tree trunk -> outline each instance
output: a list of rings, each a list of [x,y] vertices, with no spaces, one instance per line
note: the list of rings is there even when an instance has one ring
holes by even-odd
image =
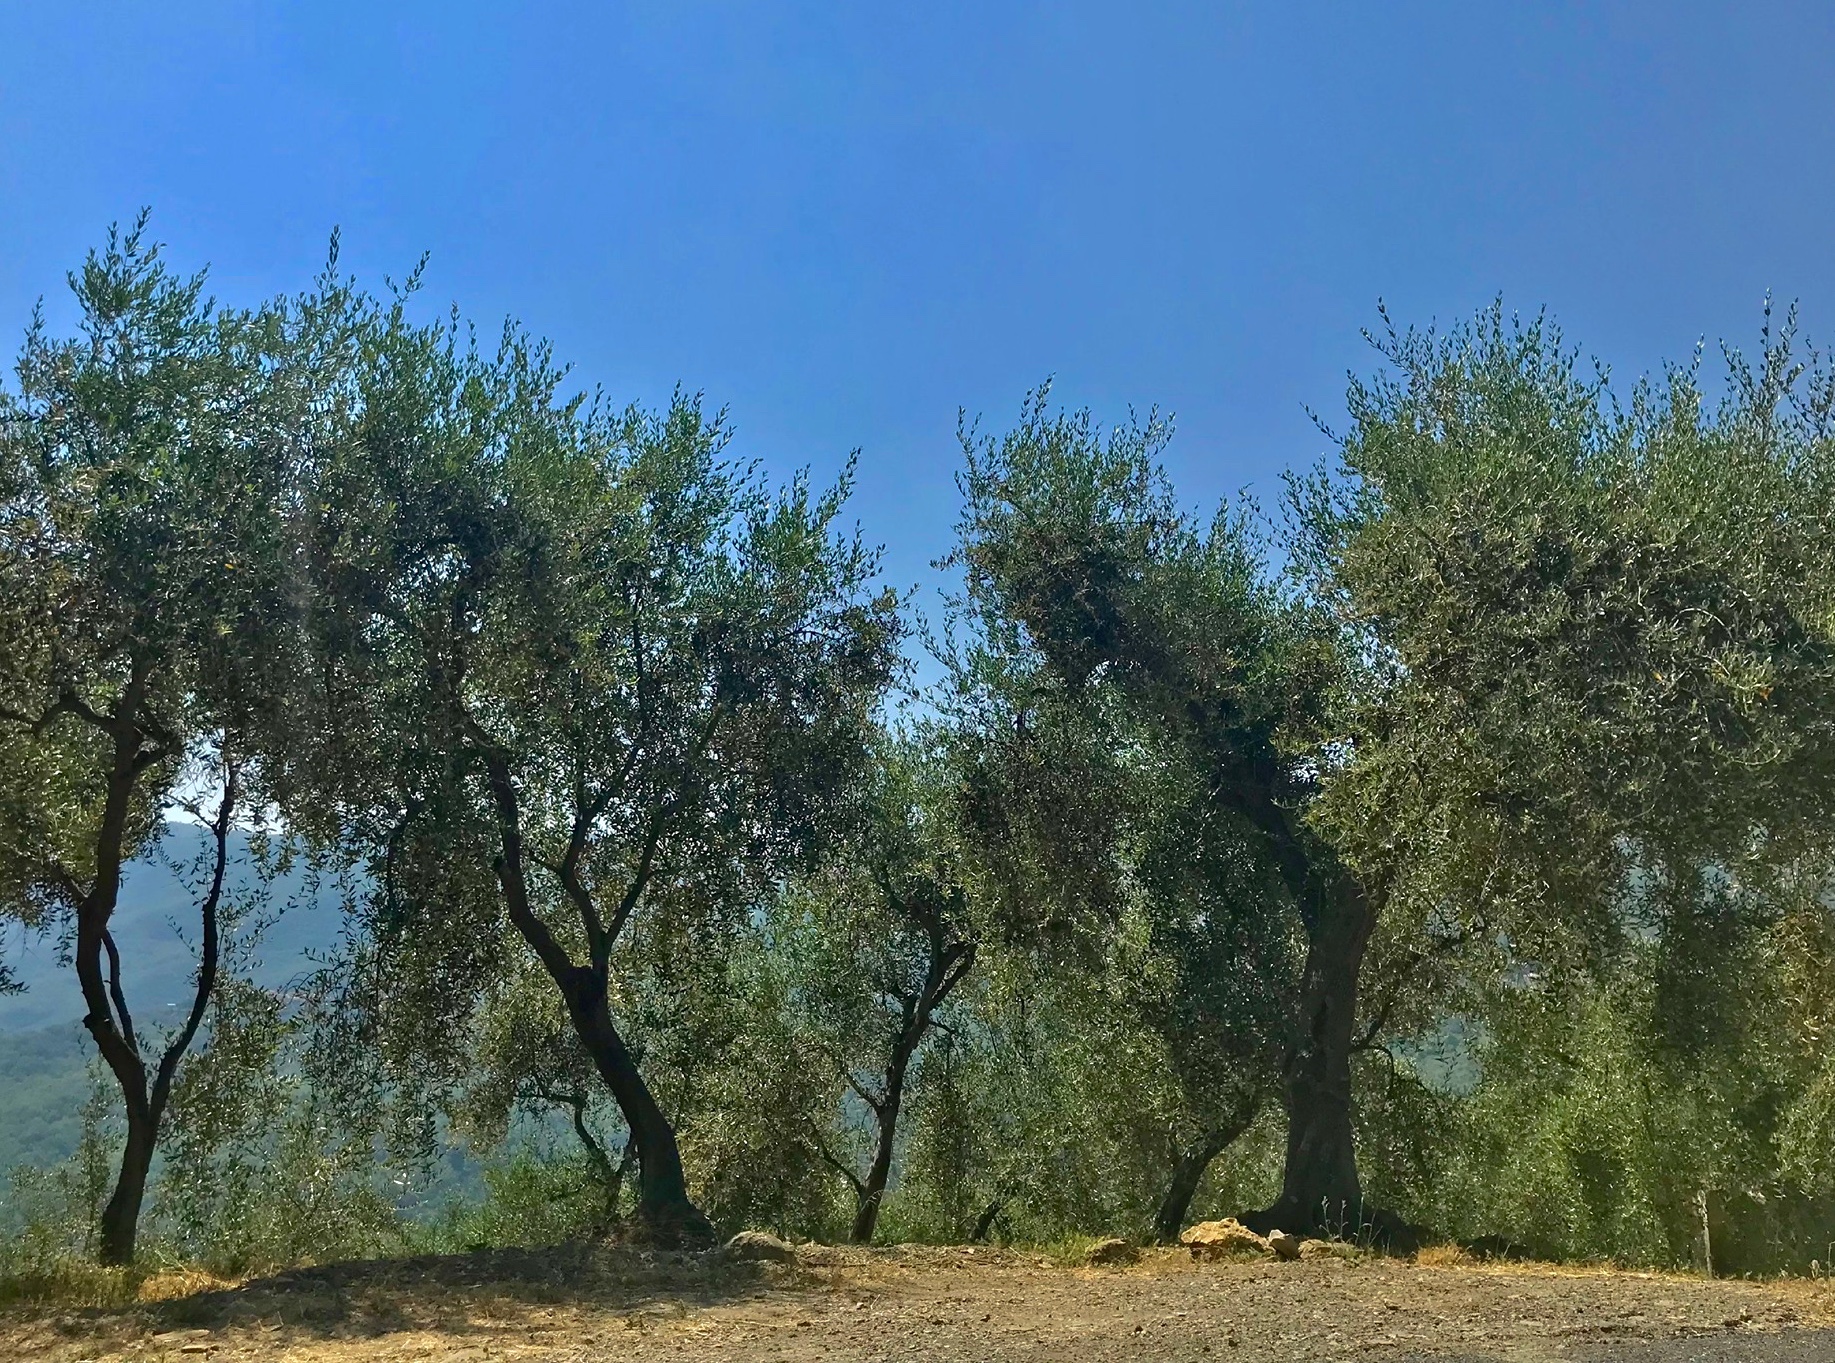
[[[89,1011],[84,1021],[122,1091],[128,1131],[116,1185],[100,1219],[99,1256],[106,1265],[131,1264],[136,1252],[138,1222],[151,1164],[178,1065],[196,1037],[214,991],[220,956],[219,914],[226,877],[228,836],[238,795],[238,769],[226,755],[224,794],[211,826],[216,847],[209,890],[200,904],[202,936],[192,1003],[184,1025],[162,1053],[151,1083],[121,985],[119,957],[108,926],[118,899],[127,795],[115,800],[115,783],[131,793],[131,768],[118,763],[99,841],[96,882],[78,912],[77,970]],[[109,974],[104,984],[101,960],[106,952]]]
[[[915,995],[904,997],[901,1023],[893,1039],[880,1100],[872,1103],[877,1129],[875,1152],[865,1180],[853,1180],[856,1196],[856,1214],[849,1236],[853,1244],[870,1244],[874,1236],[893,1161],[902,1097],[911,1059],[923,1043],[937,1013],[973,967],[977,952],[974,942],[948,940],[941,916],[916,919],[929,935],[929,958],[925,980]],[[896,897],[893,905],[908,912]]]
[[[538,957],[561,993],[578,1037],[622,1111],[639,1164],[639,1193],[631,1224],[635,1238],[666,1248],[711,1245],[716,1237],[711,1223],[689,1198],[674,1129],[643,1080],[635,1060],[611,1019],[608,1003],[608,958],[615,931],[602,928],[590,897],[568,870],[562,881],[580,910],[589,938],[596,938],[592,965],[576,964],[531,906],[524,866],[519,804],[507,759],[475,722],[466,717],[484,763],[498,817],[501,850],[495,868],[512,924]],[[644,889],[659,823],[653,822],[640,873],[627,890],[621,917],[629,913]]]
[[[1005,1206],[1004,1198],[997,1197],[985,1207],[972,1230],[969,1238],[971,1243],[980,1243],[987,1238]]]
[[[849,1240],[856,1244],[871,1244],[890,1176],[903,1093],[911,1059],[923,1043],[937,1013],[972,968],[977,954],[974,942],[948,941],[942,934],[938,918],[925,923],[931,934],[930,957],[925,982],[916,997],[908,999],[901,1027],[895,1038],[885,1077],[882,1100],[875,1109],[877,1136],[875,1153],[866,1178],[856,1185],[857,1209]]]
[[[877,1134],[875,1153],[866,1176],[856,1192],[857,1211],[850,1233],[850,1242],[857,1244],[870,1244],[876,1231],[877,1220],[889,1181],[904,1083],[911,1053],[915,1050],[916,1041],[910,1044],[902,1036],[887,1072],[883,1103],[876,1112]]]
[[[1299,1033],[1287,1058],[1284,1082],[1289,1125],[1282,1193],[1274,1205],[1245,1219],[1251,1229],[1356,1234],[1368,1224],[1358,1176],[1353,1131],[1351,1066],[1360,971],[1375,920],[1360,890],[1346,877],[1324,903],[1311,929],[1302,982]]]
[[[637,1239],[663,1247],[691,1247],[712,1244],[716,1238],[712,1224],[690,1199],[674,1129],[644,1081],[632,1054],[610,1018],[604,981],[593,979],[591,970],[579,969],[574,986],[564,990],[577,1033],[624,1116],[638,1160],[638,1198],[631,1225]]]
[[[1155,1224],[1158,1241],[1162,1244],[1177,1244],[1191,1203],[1204,1174],[1218,1155],[1237,1139],[1255,1118],[1260,1106],[1259,1095],[1247,1099],[1223,1122],[1206,1132],[1195,1147],[1180,1158],[1175,1166],[1166,1194],[1156,1214]]]
[[[131,1264],[136,1254],[138,1224],[151,1163],[157,1145],[158,1123],[155,1115],[129,1104],[127,1137],[115,1186],[100,1218],[99,1259],[111,1267]]]
[[[131,1263],[135,1255],[138,1219],[157,1133],[156,1121],[148,1109],[147,1074],[120,985],[118,956],[108,929],[118,901],[130,803],[139,772],[140,734],[129,725],[119,724],[113,731],[113,759],[94,851],[94,881],[76,908],[75,968],[86,1009],[83,1023],[120,1088],[128,1121],[128,1137],[115,1187],[100,1219],[98,1252],[101,1262],[114,1267]],[[104,975],[103,956],[106,950],[110,969]]]

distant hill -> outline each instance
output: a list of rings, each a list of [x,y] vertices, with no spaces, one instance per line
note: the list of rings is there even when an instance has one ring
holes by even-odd
[[[157,850],[131,863],[125,874],[121,900],[111,927],[123,961],[124,989],[137,1018],[151,1018],[188,1005],[195,976],[195,946],[199,933],[197,886],[188,882],[211,840],[208,831],[195,825],[170,823]],[[258,941],[255,979],[270,987],[280,987],[311,968],[311,956],[335,946],[342,920],[334,894],[311,895],[305,876],[297,871],[267,886],[268,908],[263,917],[279,916]],[[16,927],[0,939],[0,953],[26,988],[21,994],[0,995],[0,1035],[80,1021],[84,1011],[73,970],[61,959],[67,945],[55,937],[22,936]],[[238,836],[232,848],[228,880],[230,896],[246,898],[260,885],[246,840]]]
[[[87,1067],[94,1050],[79,1025],[84,1012],[73,969],[62,959],[66,946],[55,937],[22,937],[16,927],[0,939],[0,952],[25,986],[23,993],[0,996],[0,1178],[15,1164],[53,1165],[73,1152],[80,1136],[80,1111],[88,1089]],[[158,849],[129,866],[112,929],[123,960],[124,988],[140,1029],[174,1023],[190,1003],[195,975],[199,909],[192,867],[209,848],[209,833],[196,825],[168,824]],[[280,988],[314,968],[312,959],[335,946],[343,920],[335,896],[327,890],[314,895],[305,877],[297,872],[266,886],[267,906],[259,916],[275,919],[256,944],[253,977],[267,987]],[[230,856],[229,891],[246,901],[260,883],[246,841],[238,838]]]

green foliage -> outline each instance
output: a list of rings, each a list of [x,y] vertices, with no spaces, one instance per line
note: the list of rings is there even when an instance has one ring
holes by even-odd
[[[986,1232],[1003,1239],[1043,1244],[1068,1233],[1145,1235],[1172,1161],[1182,1102],[1162,1039],[1120,1000],[1081,979],[1064,989],[1021,958],[990,960],[988,976],[970,1000],[974,1012],[928,1054],[919,1073],[900,1195],[887,1206],[888,1224],[898,1236],[959,1242],[969,1238],[990,1208],[996,1209]]]
[[[672,1126],[634,1061],[646,1009],[690,993],[691,977],[744,925],[750,906],[817,855],[849,817],[851,788],[897,646],[896,599],[871,587],[875,555],[835,529],[852,475],[820,495],[801,476],[777,492],[724,458],[725,425],[681,393],[663,414],[613,410],[560,396],[561,373],[542,346],[511,329],[491,356],[455,328],[410,326],[399,302],[389,310],[359,304],[360,348],[347,442],[315,475],[307,551],[317,595],[313,623],[318,744],[296,753],[290,776],[307,801],[288,811],[370,871],[355,1001],[397,1084],[456,1085],[470,1061],[471,1021],[500,978],[529,952],[551,979],[581,1046],[619,1103],[640,1163],[639,1218],[702,1237],[707,1229],[687,1200]]]
[[[1357,1202],[1348,1083],[1359,969],[1377,906],[1306,823],[1320,773],[1334,755],[1333,704],[1354,667],[1330,618],[1266,570],[1252,508],[1224,508],[1207,524],[1181,508],[1159,463],[1171,429],[1154,414],[1102,433],[1088,413],[1051,413],[1045,389],[1029,398],[1016,427],[997,439],[963,431],[965,506],[955,558],[968,583],[957,617],[966,641],[953,657],[952,715],[974,749],[968,800],[986,876],[1000,895],[1033,916],[1046,941],[1125,979],[1139,1018],[1158,1032],[1185,1094],[1168,1164],[1207,1160],[1277,1090],[1299,1125],[1319,1128],[1300,1144],[1321,1186],[1284,1186],[1297,1203],[1285,1215],[1315,1216],[1320,1202]],[[1163,1235],[1177,1231],[1179,1196],[1168,1199]]]
[[[1447,335],[1390,331],[1376,343],[1393,370],[1352,388],[1341,483],[1300,483],[1298,560],[1361,636],[1377,667],[1362,703],[1349,712],[1352,761],[1331,780],[1319,821],[1349,853],[1394,882],[1396,901],[1490,925],[1546,958],[1613,944],[1629,872],[1687,876],[1708,859],[1784,861],[1802,853],[1801,835],[1826,823],[1831,779],[1835,500],[1830,375],[1793,360],[1791,326],[1770,335],[1756,368],[1731,352],[1729,394],[1718,411],[1707,408],[1695,368],[1673,369],[1617,406],[1603,376],[1586,377],[1552,325],[1506,320],[1499,307]]]
[[[455,1205],[443,1218],[414,1234],[416,1242],[435,1252],[455,1252],[494,1247],[542,1247],[589,1238],[602,1232],[605,1222],[604,1190],[599,1171],[584,1153],[543,1159],[525,1151],[484,1169],[485,1197],[480,1203]]]
[[[104,1208],[100,1253],[114,1264],[132,1261],[144,1188],[172,1082],[206,1012],[214,983],[227,833],[240,797],[262,808],[264,767],[250,756],[286,740],[296,552],[288,508],[297,453],[314,435],[320,338],[309,311],[275,304],[252,311],[214,311],[200,277],[176,277],[144,238],[145,216],[126,234],[115,233],[69,280],[80,314],[77,336],[55,341],[36,316],[16,368],[18,392],[0,392],[0,729],[0,911],[29,930],[67,929],[88,1031],[120,1090],[126,1136],[116,1188]],[[200,819],[196,789],[214,789],[215,872],[199,898],[200,944],[194,1004],[176,1030],[156,1040],[137,1031],[111,926],[126,860],[156,839],[166,811],[185,807]]]
[[[68,1159],[48,1167],[19,1166],[10,1170],[0,1226],[0,1278],[53,1276],[72,1259],[90,1260],[95,1252],[98,1217],[109,1186],[110,1099],[101,1075],[92,1068],[88,1096],[81,1109],[81,1136],[76,1150]]]
[[[904,627],[867,543],[841,527],[853,471],[825,492],[732,460],[726,418],[684,392],[658,412],[572,395],[545,344],[510,326],[491,350],[459,321],[416,322],[410,285],[380,302],[329,273],[301,298],[221,311],[133,230],[112,238],[72,280],[82,319],[69,340],[33,326],[0,411],[0,913],[19,930],[67,937],[127,1125],[92,1095],[75,1158],[12,1178],[0,1279],[53,1284],[78,1256],[123,1253],[109,1190],[111,1141],[158,1161],[146,1253],[236,1274],[353,1255],[761,1226],[792,1236],[1080,1243],[1258,1205],[1354,1231],[1369,1199],[1460,1237],[1499,1236],[1555,1257],[1759,1270],[1800,1263],[1835,1234],[1835,848],[1835,375],[1783,325],[1710,403],[1697,364],[1615,396],[1546,323],[1488,312],[1449,333],[1385,331],[1380,374],[1352,385],[1337,466],[1293,480],[1278,556],[1246,501],[1201,518],[1180,503],[1161,466],[1171,429],[1155,412],[1108,430],[1033,393],[1008,433],[964,429],[958,597],[936,644],[945,678],[898,722],[886,710]],[[181,804],[206,823],[198,1007],[160,1055],[132,1023],[111,930],[122,869]],[[300,840],[260,844],[261,881],[303,848],[348,901],[348,937],[312,979],[257,988],[250,957],[271,904],[211,861],[249,810]],[[76,1103],[18,1047],[0,1072],[14,1101]],[[460,1146],[484,1160],[482,1201],[440,1202],[435,1175]]]
[[[399,1250],[406,1242],[400,1211],[404,1191],[382,1167],[362,1125],[334,1107],[332,1087],[319,1083],[306,1049],[314,1040],[298,1010],[289,1010],[281,996],[233,978],[215,997],[207,1039],[175,1089],[171,1123],[163,1144],[164,1163],[153,1208],[152,1229],[166,1253],[228,1275]]]

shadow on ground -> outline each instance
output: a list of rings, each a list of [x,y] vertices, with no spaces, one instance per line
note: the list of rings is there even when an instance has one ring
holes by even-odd
[[[156,1329],[209,1328],[258,1323],[291,1326],[311,1333],[372,1335],[425,1326],[463,1330],[468,1319],[497,1307],[584,1305],[609,1312],[685,1311],[741,1301],[798,1286],[804,1274],[794,1267],[735,1261],[718,1253],[692,1254],[585,1245],[567,1245],[536,1250],[505,1249],[383,1260],[356,1261],[292,1270],[229,1288],[142,1304],[130,1311]]]

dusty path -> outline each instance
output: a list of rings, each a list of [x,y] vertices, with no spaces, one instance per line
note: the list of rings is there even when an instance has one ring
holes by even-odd
[[[796,1265],[736,1265],[609,1251],[508,1252],[318,1269],[115,1312],[11,1312],[0,1318],[0,1358],[187,1363],[269,1359],[316,1363],[654,1360],[906,1363],[1006,1363],[1010,1360],[1179,1360],[1184,1363],[1302,1363],[1307,1360],[1584,1360],[1588,1363],[1835,1363],[1835,1284],[1802,1282],[1762,1284],[1525,1266],[1430,1267],[1389,1260],[1193,1264],[1180,1253],[1161,1252],[1119,1269],[1061,1269],[1031,1255],[926,1248],[901,1251],[806,1250]]]

